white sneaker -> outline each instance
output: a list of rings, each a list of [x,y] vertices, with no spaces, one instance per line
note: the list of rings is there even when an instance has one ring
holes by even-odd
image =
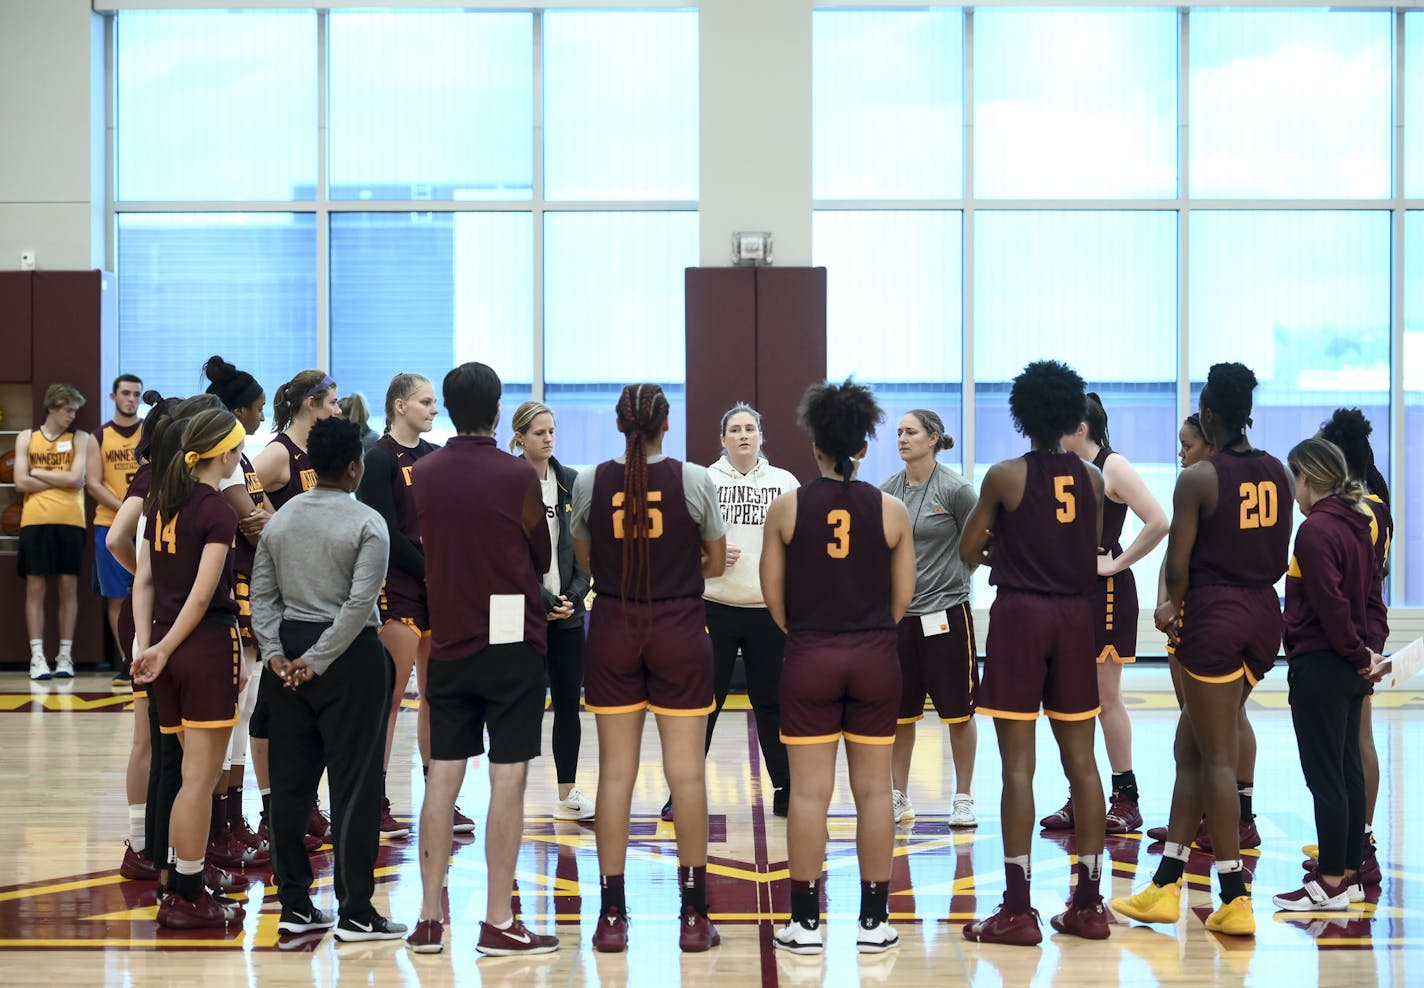
[[[914,820],[915,812],[910,799],[907,794],[899,790],[892,790],[892,810],[895,824]]]
[[[54,675],[55,678],[64,679],[72,679],[74,676],[74,666],[72,656],[61,653],[56,659],[56,669]]]
[[[880,953],[899,946],[899,936],[887,921],[865,919],[858,923],[857,940],[857,950],[861,953]]]
[[[977,827],[977,819],[974,809],[974,798],[966,794],[957,794],[953,801],[953,809],[948,821],[950,827]]]
[[[52,673],[48,662],[43,655],[32,654],[29,675],[31,680],[36,681],[46,681],[52,679]]]
[[[578,789],[573,788],[566,799],[557,800],[553,813],[554,819],[569,821],[585,821],[592,820],[595,815],[595,803]]]
[[[801,921],[791,921],[775,932],[773,938],[775,947],[795,954],[820,954],[824,949],[823,931],[819,919],[812,924]]]

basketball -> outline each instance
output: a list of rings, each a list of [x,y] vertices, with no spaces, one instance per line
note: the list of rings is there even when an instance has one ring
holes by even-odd
[[[0,528],[5,535],[12,536],[18,535],[21,525],[22,507],[21,503],[12,503],[4,509],[3,513],[0,513]]]
[[[15,454],[13,450],[8,450],[0,455],[0,483],[10,484],[14,482],[14,470]]]

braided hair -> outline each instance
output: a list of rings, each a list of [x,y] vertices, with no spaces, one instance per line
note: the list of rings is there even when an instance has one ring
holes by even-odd
[[[646,593],[645,599],[651,600],[651,564],[650,545],[652,526],[648,502],[648,471],[646,443],[665,430],[669,412],[669,403],[661,387],[655,384],[626,385],[616,405],[617,427],[625,436],[625,461],[623,503],[622,575],[620,593],[627,600],[629,587],[639,582]]]
[[[1251,425],[1252,393],[1259,382],[1251,369],[1238,362],[1216,363],[1210,369],[1198,403],[1204,409],[1209,408],[1221,419],[1229,434],[1229,438],[1221,445],[1224,450],[1244,440],[1245,430]]]

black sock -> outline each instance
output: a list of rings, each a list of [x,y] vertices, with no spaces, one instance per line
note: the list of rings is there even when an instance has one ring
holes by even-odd
[[[1185,872],[1186,862],[1170,856],[1164,855],[1160,861],[1158,868],[1152,880],[1155,885],[1162,887],[1173,883],[1182,878]]]
[[[864,925],[873,925],[888,919],[888,881],[871,881],[861,880],[860,922]]]
[[[706,865],[691,867],[678,866],[678,875],[682,896],[683,907],[691,906],[704,915],[707,913],[706,890]]]
[[[814,929],[819,924],[820,910],[819,898],[820,882],[819,878],[814,880],[806,881],[791,880],[791,918],[793,922],[800,922]]]
[[[1236,899],[1247,895],[1245,884],[1245,869],[1240,868],[1231,872],[1217,872],[1221,890],[1221,899],[1224,905]]]
[[[601,908],[604,912],[611,908],[616,908],[622,912],[626,912],[624,877],[621,873],[617,875],[603,875],[601,881]]]
[[[270,791],[261,794],[262,809],[261,813],[264,820],[270,820],[270,814],[271,796]]]
[[[1237,788],[1240,810],[1240,818],[1242,822],[1249,822],[1254,819],[1252,805],[1254,790],[1254,783],[1249,781],[1238,781]]]
[[[1111,778],[1112,782],[1112,790],[1115,795],[1120,795],[1127,800],[1135,803],[1139,801],[1139,794],[1134,773],[1131,769],[1121,773],[1113,773]]]
[[[181,874],[175,867],[172,871],[174,888],[177,893],[189,901],[194,901],[200,897],[204,891],[203,880],[203,875],[201,871],[191,875]]]
[[[428,779],[428,775],[429,769],[428,764],[422,764],[422,770],[423,778]]]

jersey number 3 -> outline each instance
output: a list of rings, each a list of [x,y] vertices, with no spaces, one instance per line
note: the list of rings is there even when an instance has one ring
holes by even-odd
[[[662,502],[662,492],[654,490],[647,493],[649,523],[649,530],[646,537],[650,539],[659,538],[663,533],[663,515],[660,509],[651,505]],[[613,515],[612,519],[614,539],[625,539],[625,511],[623,507],[625,500],[625,492],[619,491],[612,496]]]
[[[826,519],[828,525],[832,526],[832,533],[833,541],[827,543],[826,549],[828,556],[834,559],[844,559],[848,557],[850,552],[850,535],[851,517],[849,512],[844,509],[836,509],[829,512]]]
[[[1077,515],[1075,494],[1071,490],[1075,479],[1068,475],[1059,475],[1054,477],[1055,498],[1059,504],[1056,514],[1057,521],[1062,524],[1072,524],[1076,519]]]
[[[1244,482],[1240,484],[1239,493],[1241,498],[1239,527],[1243,530],[1272,527],[1277,523],[1278,509],[1278,497],[1276,484],[1271,481],[1263,481],[1258,483]]]

